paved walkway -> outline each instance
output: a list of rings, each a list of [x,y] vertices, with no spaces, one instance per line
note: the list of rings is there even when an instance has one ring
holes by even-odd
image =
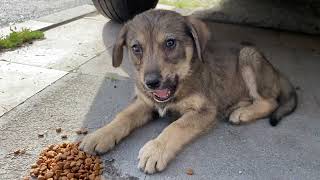
[[[53,143],[62,143],[61,136],[54,131],[60,126],[68,137],[68,142],[81,139],[74,131],[81,127],[85,127],[92,131],[102,126],[113,118],[117,112],[127,105],[133,95],[133,82],[130,78],[130,63],[126,58],[124,65],[119,69],[112,68],[110,53],[114,39],[121,26],[108,21],[100,15],[91,15],[45,32],[47,39],[17,50],[0,54],[0,61],[0,101],[4,114],[0,119],[0,175],[1,179],[15,180],[27,174],[30,164],[34,163],[39,152],[46,146]],[[317,37],[238,26],[215,23],[210,23],[210,28],[216,41],[231,41],[236,42],[249,41],[255,44],[264,51],[266,56],[273,64],[284,72],[298,88],[299,104],[297,111],[292,115],[282,121],[280,125],[275,128],[271,127],[265,119],[252,124],[241,126],[234,126],[224,122],[219,123],[217,127],[188,146],[170,164],[164,172],[150,176],[142,173],[137,169],[137,155],[140,148],[150,139],[156,137],[169,122],[167,118],[156,120],[136,131],[109,153],[103,156],[105,168],[104,175],[107,179],[115,177],[126,179],[276,179],[318,179],[320,175],[320,110],[320,87],[319,83],[320,51],[320,39]],[[26,149],[26,154],[17,157],[11,153],[18,149]],[[195,171],[193,177],[185,174],[186,168],[191,168]],[[38,133],[45,133],[45,138],[38,138]],[[10,82],[15,91],[8,90]],[[5,97],[5,102],[15,102],[12,104],[2,104]]]

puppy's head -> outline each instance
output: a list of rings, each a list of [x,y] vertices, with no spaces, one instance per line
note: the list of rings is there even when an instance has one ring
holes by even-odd
[[[173,11],[161,10],[151,10],[138,15],[122,27],[118,36],[113,51],[113,66],[116,67],[120,66],[123,56],[123,47],[127,46],[129,58],[132,60],[138,73],[138,80],[141,86],[146,91],[148,95],[158,102],[164,102],[168,101],[174,96],[177,89],[182,81],[192,74],[192,64],[197,63],[203,63],[204,60],[202,55],[209,37],[209,33],[205,24],[199,20],[189,17],[185,17]]]

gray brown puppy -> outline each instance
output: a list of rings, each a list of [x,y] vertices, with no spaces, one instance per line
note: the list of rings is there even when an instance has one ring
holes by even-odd
[[[218,117],[229,117],[229,121],[236,124],[249,122],[269,116],[271,125],[276,125],[282,117],[294,111],[297,103],[297,97],[294,89],[288,80],[271,65],[262,54],[254,47],[238,47],[219,46],[213,42],[208,43],[209,39],[209,32],[205,23],[192,17],[185,17],[175,12],[163,10],[150,10],[139,15],[124,25],[117,38],[113,51],[113,66],[118,67],[122,61],[124,47],[127,47],[129,58],[134,64],[136,71],[136,90],[137,98],[126,108],[118,114],[112,122],[85,137],[82,142],[80,148],[89,153],[104,153],[113,148],[116,144],[133,130],[147,123],[156,110],[161,117],[170,111],[180,114],[179,118],[164,129],[158,137],[146,143],[141,149],[138,156],[139,160],[138,167],[146,173],[153,173],[164,170],[168,163],[172,160],[182,147],[212,127],[216,122]]]

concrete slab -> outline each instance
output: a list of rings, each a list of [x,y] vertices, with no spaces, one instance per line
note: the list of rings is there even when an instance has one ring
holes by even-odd
[[[55,70],[51,70],[42,68],[35,67],[19,64],[0,61],[0,100],[1,98],[0,105],[0,117],[5,113],[9,111],[35,94],[51,84],[66,74],[67,72]],[[4,122],[0,120],[0,127]]]
[[[74,132],[82,126],[89,127],[90,132],[103,125],[106,119],[111,119],[121,108],[125,106],[132,97],[133,82],[127,79],[119,80],[112,80],[102,76],[98,76],[70,73],[52,85],[42,91],[0,118],[0,140],[1,144],[0,149],[0,175],[1,179],[14,180],[19,179],[23,176],[28,174],[28,170],[31,164],[35,162],[37,155],[43,148],[49,144],[62,142],[60,135],[55,132],[56,128],[61,127],[63,132],[68,135],[68,141],[74,141],[82,137],[78,135]],[[26,154],[21,156],[15,156],[11,153],[17,149],[27,149]],[[38,138],[37,133],[45,133],[45,138]],[[103,101],[96,103],[97,98],[102,98]]]
[[[53,25],[53,23],[47,22],[43,22],[34,20],[30,20],[20,23],[14,24],[4,28],[0,29],[0,36],[4,36],[3,37],[8,35],[13,31],[11,30],[17,31],[21,31],[23,29],[37,30]]]
[[[46,39],[41,41],[37,41],[32,44],[32,46],[28,46],[12,51],[7,52],[0,54],[0,59],[12,62],[47,68],[49,68],[66,71],[70,71],[97,55],[105,50],[101,35],[104,24],[98,21],[86,19],[80,19],[56,28],[46,31],[45,34]]]
[[[67,21],[71,21],[71,20],[76,18],[80,18],[90,13],[92,13],[96,11],[95,7],[92,5],[83,5],[81,6],[75,7],[70,9],[55,13],[51,14],[50,15],[38,18],[37,21],[46,22],[52,23],[55,24]]]
[[[100,55],[92,59],[86,63],[84,64],[76,70],[73,72],[80,72],[80,73],[93,75],[108,76],[114,78],[119,78],[118,76],[129,78],[129,75],[121,68],[114,68],[112,65],[112,58],[109,53],[110,52],[105,51]]]
[[[235,126],[222,122],[215,128],[189,145],[172,161],[164,172],[153,175],[146,175],[138,170],[136,158],[139,150],[146,142],[155,137],[170,123],[169,119],[158,119],[135,131],[113,150],[102,157],[104,161],[104,176],[108,179],[229,179],[241,179],[245,180],[258,179],[300,179],[317,180],[320,176],[320,118],[320,101],[319,70],[320,64],[318,51],[307,48],[294,48],[283,45],[280,41],[279,34],[266,32],[252,37],[252,41],[257,42],[257,46],[263,50],[267,58],[277,67],[282,70],[298,88],[299,104],[297,111],[285,119],[275,128],[270,126],[266,120],[260,120],[249,125]],[[27,174],[29,165],[33,163],[42,148],[52,143],[61,143],[60,135],[55,133],[55,128],[62,127],[69,136],[70,141],[82,139],[74,133],[74,129],[81,127],[87,127],[92,131],[111,121],[116,114],[129,103],[133,95],[134,82],[130,79],[111,79],[104,76],[103,70],[93,66],[100,66],[104,59],[110,58],[108,54],[102,52],[100,59],[93,59],[79,68],[79,73],[71,73],[42,91],[0,118],[4,123],[0,125],[0,176],[7,180],[16,179]],[[220,32],[224,29],[238,29],[230,25],[223,25],[217,33],[221,35],[219,40],[229,41],[233,39],[242,40],[242,34],[230,36],[228,31]],[[104,30],[110,30],[109,35],[105,42],[111,42],[117,32],[109,28],[114,25],[109,23]],[[27,154],[15,157],[9,153],[25,147]],[[185,168],[191,168],[195,171],[193,177],[185,174]],[[40,131],[47,131],[44,139],[38,139],[36,134]],[[91,67],[102,73],[94,73],[90,72]],[[301,37],[302,39],[308,41],[310,37]],[[298,44],[297,40],[289,39],[293,42]],[[245,27],[239,27],[245,33]],[[88,72],[86,75],[80,72]]]

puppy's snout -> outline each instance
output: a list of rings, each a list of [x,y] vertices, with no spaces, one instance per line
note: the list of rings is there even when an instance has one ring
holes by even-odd
[[[145,84],[147,87],[148,88],[153,90],[159,88],[161,83],[161,77],[160,73],[156,72],[151,72],[153,73],[149,73],[145,74],[144,79]]]

